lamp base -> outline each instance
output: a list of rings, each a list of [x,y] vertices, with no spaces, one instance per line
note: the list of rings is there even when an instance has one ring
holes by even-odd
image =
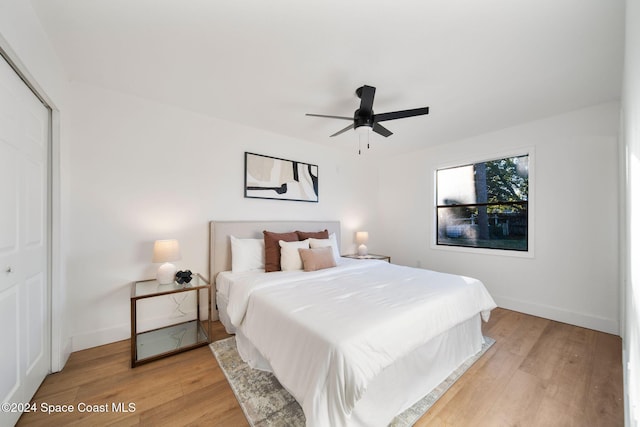
[[[366,256],[368,253],[368,249],[366,245],[362,244],[358,246],[358,255],[361,256]]]
[[[159,268],[157,272],[156,280],[157,280],[159,284],[170,284],[174,282],[177,269],[173,264],[167,262],[162,264]]]

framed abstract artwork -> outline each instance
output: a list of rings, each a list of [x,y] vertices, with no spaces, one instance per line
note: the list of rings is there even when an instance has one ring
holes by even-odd
[[[244,197],[251,198],[272,199],[311,202],[318,202],[318,166],[305,163],[252,153],[245,152],[245,176]]]

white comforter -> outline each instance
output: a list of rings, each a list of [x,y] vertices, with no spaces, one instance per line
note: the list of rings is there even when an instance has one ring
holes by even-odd
[[[480,313],[485,321],[496,304],[480,281],[465,277],[394,265],[378,261],[344,260],[337,267],[315,272],[279,272],[247,276],[235,282],[229,293],[228,313],[232,322],[255,346],[270,364],[277,378],[302,406],[309,426],[349,426],[350,413],[367,388],[368,383],[387,366],[438,335]]]

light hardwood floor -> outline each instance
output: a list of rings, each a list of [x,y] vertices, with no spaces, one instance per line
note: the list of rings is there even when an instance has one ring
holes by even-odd
[[[502,309],[492,311],[491,320],[483,326],[484,334],[496,338],[496,344],[464,374],[415,426],[623,426],[623,394],[620,338],[615,336]],[[48,375],[33,400],[39,411],[24,414],[18,422],[18,426],[99,425],[168,425],[244,426],[248,425],[228,383],[207,346],[131,369],[129,340],[73,353],[62,373]],[[71,413],[43,414],[40,409],[44,405],[72,405],[77,411]],[[108,405],[110,413],[80,413],[77,409],[81,403],[88,405]],[[113,403],[135,404],[135,412],[112,412]],[[220,322],[215,322],[213,337],[216,341],[227,336]]]

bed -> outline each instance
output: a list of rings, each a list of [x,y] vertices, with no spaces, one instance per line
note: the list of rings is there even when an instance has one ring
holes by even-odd
[[[482,344],[481,319],[488,320],[489,312],[497,306],[481,282],[470,278],[389,264],[383,261],[339,258],[340,226],[339,221],[255,222],[211,222],[211,278],[216,284],[216,305],[220,319],[229,333],[235,333],[238,352],[251,367],[271,371],[303,408],[308,426],[386,426],[396,416],[428,393],[468,358],[480,351]],[[266,273],[259,269],[233,268],[231,244],[260,241],[263,230],[278,232],[327,230],[332,238],[315,240],[329,247],[335,258],[335,266],[309,271],[293,269]]]

